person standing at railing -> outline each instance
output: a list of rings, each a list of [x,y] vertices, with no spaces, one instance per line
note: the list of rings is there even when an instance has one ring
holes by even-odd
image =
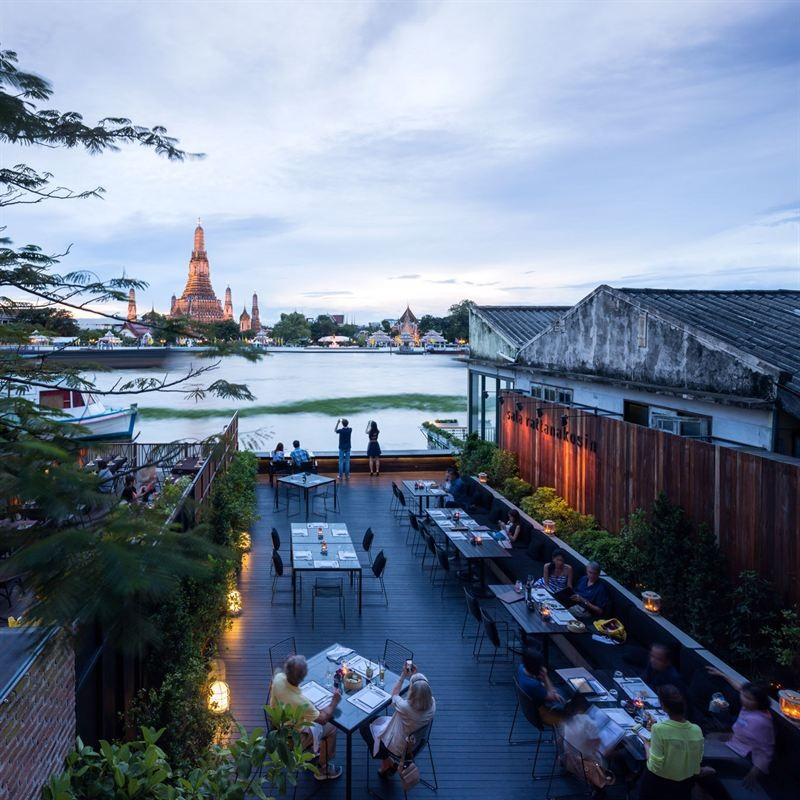
[[[339,446],[338,477],[340,481],[344,478],[349,480],[350,476],[350,459],[352,430],[349,426],[348,420],[340,418],[336,422],[335,431],[339,437]]]
[[[365,431],[368,437],[369,441],[367,450],[367,454],[369,459],[370,475],[380,475],[380,461],[381,449],[378,440],[380,431],[375,420],[370,420]]]

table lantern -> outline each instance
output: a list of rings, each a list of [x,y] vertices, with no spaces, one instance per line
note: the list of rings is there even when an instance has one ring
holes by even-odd
[[[232,589],[228,592],[227,599],[227,610],[230,616],[238,616],[241,612],[243,608],[241,592],[236,589]]]
[[[322,555],[326,555],[328,551],[328,547],[327,542],[323,540],[320,547]]]
[[[800,720],[800,692],[793,690],[786,689],[778,691],[779,702],[781,712],[786,716],[792,719]]]
[[[549,606],[545,604],[542,604],[541,609],[541,616],[544,622],[549,622],[551,618],[551,610]]]
[[[645,591],[642,593],[643,605],[644,610],[652,614],[659,614],[661,609],[661,599],[660,595],[652,591]]]
[[[544,533],[550,535],[554,535],[556,530],[556,523],[552,520],[548,519],[543,521],[543,527]]]
[[[323,540],[324,536],[324,530],[321,526],[317,528],[317,532],[318,540]]]
[[[480,472],[478,475],[479,482],[482,484],[486,484],[488,481],[488,476],[486,472]]]
[[[211,683],[208,690],[207,701],[208,709],[214,714],[222,715],[230,710],[230,701],[231,697],[230,688],[226,681],[226,672],[224,662],[220,659],[213,659],[210,672]]]

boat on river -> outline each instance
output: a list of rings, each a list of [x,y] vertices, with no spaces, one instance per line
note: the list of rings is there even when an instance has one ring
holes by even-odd
[[[122,440],[132,438],[138,409],[137,404],[132,404],[127,407],[117,408],[107,408],[93,393],[67,388],[42,388],[34,390],[35,394],[29,395],[28,398],[43,408],[58,410],[61,414],[53,415],[53,419],[70,424],[81,425],[88,432],[79,438],[87,440]]]

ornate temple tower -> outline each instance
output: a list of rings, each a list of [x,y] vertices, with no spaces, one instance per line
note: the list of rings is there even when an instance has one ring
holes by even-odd
[[[210,279],[210,270],[204,242],[204,231],[198,220],[194,235],[194,245],[189,265],[189,275],[183,294],[172,305],[170,316],[174,317],[185,316],[203,322],[215,322],[224,320],[224,313],[221,305],[213,290]]]
[[[224,316],[224,320],[229,321],[233,321],[233,310],[231,290],[229,286],[225,290],[224,310],[223,314]]]
[[[261,330],[260,318],[259,313],[257,293],[256,295],[254,292],[252,302],[251,328],[255,333]]]
[[[136,321],[137,317],[137,311],[135,294],[135,290],[131,288],[128,295],[128,300],[127,321]]]
[[[239,324],[240,332],[243,333],[250,332],[251,328],[251,318],[246,309],[247,308],[243,308],[243,311],[239,318]]]

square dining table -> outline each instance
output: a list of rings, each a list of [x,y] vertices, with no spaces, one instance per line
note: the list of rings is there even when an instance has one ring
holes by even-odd
[[[371,686],[367,685],[366,677],[359,667],[352,667],[354,663],[365,663],[372,654],[366,653],[359,659],[358,654],[354,651],[344,657],[334,658],[337,653],[347,649],[336,643],[307,659],[308,673],[304,682],[301,686],[304,692],[319,698],[314,704],[320,709],[328,705],[332,695],[332,686],[328,686],[327,673],[335,671],[341,661],[345,661],[353,670],[362,676],[364,687],[361,691],[349,693],[345,691],[331,721],[333,725],[344,733],[346,738],[345,785],[345,800],[352,800],[352,736],[364,724],[381,714],[391,703],[391,691],[400,676],[386,669],[384,687],[379,687],[377,678],[378,674],[377,663],[373,662],[374,674]]]
[[[291,524],[291,545],[293,613],[296,613],[296,594],[297,586],[296,575],[305,572],[342,572],[353,576],[358,575],[358,610],[360,615],[362,611],[362,578],[363,564],[345,523],[330,523],[323,521]],[[322,553],[322,541],[326,542],[327,552]]]
[[[279,498],[281,487],[285,489],[288,497],[289,488],[296,488],[303,492],[305,504],[305,516],[308,520],[309,512],[309,500],[310,492],[331,484],[334,488],[334,510],[338,512],[338,491],[335,478],[309,473],[299,473],[278,478],[276,485],[274,503],[274,510],[277,511],[279,506]]]
[[[418,514],[420,517],[423,513],[423,499],[425,500],[426,508],[430,506],[431,497],[441,501],[447,494],[446,490],[434,481],[427,480],[423,481],[409,480],[402,481],[405,492],[418,499]]]

